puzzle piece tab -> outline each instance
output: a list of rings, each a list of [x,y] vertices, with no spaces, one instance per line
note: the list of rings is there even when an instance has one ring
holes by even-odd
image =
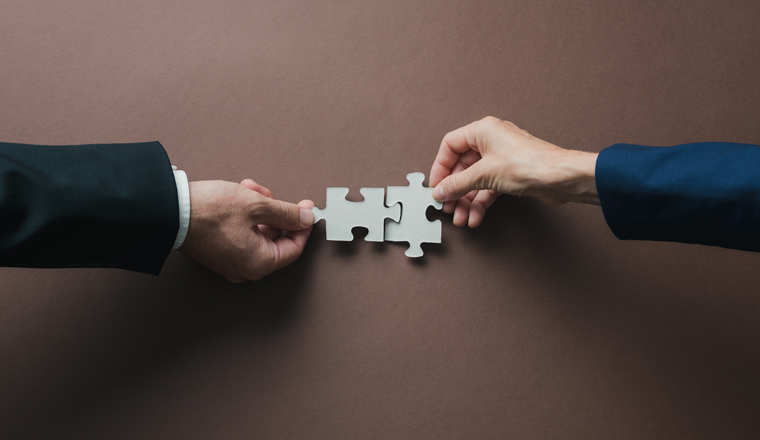
[[[365,238],[366,241],[380,242],[384,241],[385,218],[389,218],[395,221],[399,221],[401,214],[401,206],[396,204],[386,208],[384,201],[384,188],[361,188],[360,191],[365,201],[357,202],[346,201],[345,196],[350,192],[348,188],[335,187],[326,189],[326,209],[312,208],[315,223],[321,219],[326,219],[326,239],[334,241],[353,241],[353,235],[351,231],[353,227],[364,227],[368,229],[368,233]]]
[[[441,243],[441,220],[430,222],[426,216],[426,210],[430,205],[440,210],[443,205],[432,197],[432,188],[422,187],[425,176],[421,171],[406,175],[410,186],[392,186],[387,188],[386,203],[401,203],[402,213],[400,222],[388,222],[385,226],[385,241],[408,242],[410,246],[404,253],[409,257],[422,257],[423,253],[420,243]]]

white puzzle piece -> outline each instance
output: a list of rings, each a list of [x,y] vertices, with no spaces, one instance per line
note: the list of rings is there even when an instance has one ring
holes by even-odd
[[[327,188],[325,209],[312,208],[315,223],[321,219],[326,219],[326,239],[333,241],[352,241],[354,237],[351,231],[353,227],[364,227],[368,229],[368,233],[365,238],[366,241],[380,242],[384,241],[384,233],[385,219],[389,218],[395,221],[400,220],[401,208],[398,203],[386,208],[384,201],[384,188],[361,188],[360,191],[365,201],[357,202],[346,201],[345,196],[350,192],[348,188],[334,187],[336,188]]]
[[[426,176],[419,171],[406,176],[410,186],[391,186],[387,188],[386,203],[401,203],[402,207],[401,222],[388,222],[385,227],[385,241],[408,242],[409,247],[404,254],[408,257],[422,257],[423,253],[420,243],[441,243],[442,226],[440,219],[430,222],[426,216],[426,210],[430,205],[440,210],[443,205],[432,197],[432,189],[421,186]]]

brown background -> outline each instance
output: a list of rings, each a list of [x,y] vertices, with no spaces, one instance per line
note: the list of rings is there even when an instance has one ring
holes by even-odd
[[[259,282],[233,285],[175,252],[158,277],[117,270],[0,270],[0,437],[93,439],[394,438],[637,439],[758,438],[760,434],[760,255],[692,245],[618,241],[607,228],[599,207],[585,206],[548,207],[536,201],[503,196],[478,230],[456,229],[445,214],[442,245],[426,245],[423,261],[406,259],[403,244],[326,243],[323,224],[316,228],[303,257],[296,264]],[[87,1],[0,0],[0,137],[7,142],[62,144],[161,141],[173,162],[195,180],[253,178],[287,201],[310,198],[322,207],[327,186],[376,187],[405,184],[405,173],[429,170],[443,134],[490,113],[563,147],[596,151],[616,142],[664,145],[713,140],[760,143],[760,7],[757,1],[332,1],[155,0]]]

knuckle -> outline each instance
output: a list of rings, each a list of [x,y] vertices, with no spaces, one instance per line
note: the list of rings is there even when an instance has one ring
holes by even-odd
[[[444,135],[444,136],[442,140],[441,148],[444,148],[451,145],[456,135],[456,131],[451,131]]]
[[[256,198],[250,202],[248,210],[252,215],[260,217],[264,217],[270,215],[271,211],[270,205],[260,198]]]
[[[460,187],[457,176],[453,175],[446,179],[445,185],[446,187],[445,189],[447,194],[458,194]]]
[[[488,181],[489,179],[484,175],[477,175],[473,182],[473,188],[477,190],[486,189],[488,186]]]
[[[471,206],[470,207],[471,211],[481,211],[485,212],[486,211],[486,207],[485,206],[482,202],[478,200],[475,200],[471,202]]]
[[[274,209],[272,215],[278,220],[280,224],[289,223],[292,217],[290,210],[287,206],[279,202]]]

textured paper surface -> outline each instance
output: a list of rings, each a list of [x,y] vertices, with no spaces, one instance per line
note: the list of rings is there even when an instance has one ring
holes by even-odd
[[[230,284],[177,253],[169,258],[160,277],[110,270],[0,270],[0,438],[143,439],[309,438],[414,439],[740,439],[760,437],[760,293],[760,255],[688,245],[616,241],[596,206],[542,206],[538,201],[501,197],[477,230],[454,228],[449,215],[430,214],[443,220],[443,244],[423,245],[424,259],[405,258],[405,243],[326,242],[321,224],[298,263],[257,283]],[[286,201],[310,198],[323,207],[326,186],[352,187],[349,200],[359,200],[358,187],[406,186],[405,173],[429,170],[444,133],[489,114],[509,120],[541,138],[567,148],[597,151],[616,142],[668,145],[697,141],[759,142],[760,4],[749,1],[335,1],[142,0],[126,2],[0,0],[0,136],[3,141],[50,144],[161,141],[173,162],[193,180],[252,178]]]

